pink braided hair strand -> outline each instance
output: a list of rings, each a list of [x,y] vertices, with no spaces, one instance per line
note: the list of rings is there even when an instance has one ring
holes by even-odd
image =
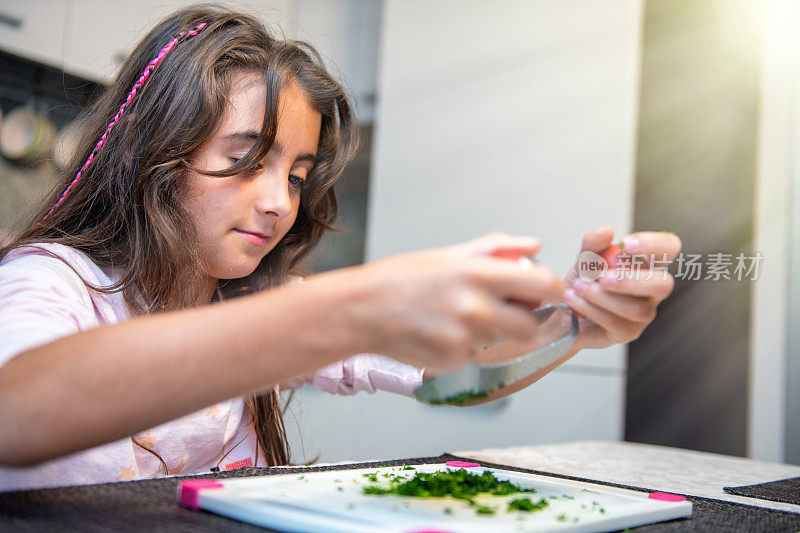
[[[199,24],[193,29],[187,32],[181,32],[162,48],[158,54],[147,66],[138,80],[136,81],[126,99],[122,104],[97,143],[86,161],[73,180],[63,193],[57,202],[42,219],[44,221],[64,200],[72,189],[80,180],[83,174],[90,165],[98,151],[106,141],[114,126],[118,123],[126,108],[133,100],[154,69],[177,44],[181,38],[185,36],[189,38],[197,35],[208,24],[204,22]]]

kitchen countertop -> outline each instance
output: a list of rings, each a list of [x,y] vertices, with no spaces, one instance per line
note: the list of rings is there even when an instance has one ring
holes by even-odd
[[[433,457],[407,458],[365,463],[275,468],[248,468],[202,475],[214,479],[359,468],[440,462],[467,457],[482,461],[542,471],[556,475],[591,478],[600,482],[633,486],[645,489],[688,494],[694,503],[693,518],[643,526],[641,531],[800,531],[800,505],[790,505],[724,494],[722,487],[726,485],[742,485],[800,476],[800,467],[655,446],[613,442],[580,442],[546,446],[532,446],[466,451]],[[197,513],[176,504],[176,491],[181,478],[152,479],[5,493],[0,494],[0,530],[59,531],[113,530],[118,531],[140,531],[143,527],[167,531],[230,531],[253,532],[264,531],[255,526],[210,513]]]
[[[698,496],[799,513],[800,505],[795,505],[728,494],[723,491],[723,487],[749,485],[800,476],[800,466],[767,462],[737,457],[660,446],[623,442],[590,441],[551,445],[525,446],[451,452],[455,455],[493,463],[509,465],[552,473],[592,479],[655,490]]]

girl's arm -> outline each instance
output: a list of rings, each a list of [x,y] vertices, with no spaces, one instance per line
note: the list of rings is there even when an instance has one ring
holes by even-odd
[[[25,352],[8,361],[0,370],[0,464],[27,465],[122,438],[232,397],[257,391],[295,375],[304,373],[358,351],[361,341],[352,317],[340,310],[352,305],[358,293],[341,285],[331,275],[301,291],[293,287],[250,296],[211,306],[141,318],[74,334]]]
[[[453,369],[467,359],[476,345],[483,345],[500,336],[527,340],[535,326],[527,310],[508,301],[532,302],[559,296],[564,286],[555,274],[541,266],[525,272],[509,261],[487,257],[499,247],[536,252],[538,241],[495,234],[457,246],[398,256],[364,266],[313,276],[300,286],[285,287],[202,308],[156,315],[74,334],[17,355],[0,368],[0,464],[28,465],[128,436],[223,400],[261,390],[358,352],[391,353],[394,358],[421,367]]]

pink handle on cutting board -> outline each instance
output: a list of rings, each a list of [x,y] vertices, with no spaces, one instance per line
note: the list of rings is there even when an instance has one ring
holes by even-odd
[[[178,496],[179,504],[191,510],[195,511],[199,510],[199,494],[202,490],[224,488],[223,484],[217,481],[209,479],[200,479],[196,480],[183,481],[179,484],[178,491]]]
[[[679,502],[687,500],[685,496],[661,492],[649,493],[649,498],[656,500],[670,502]]]
[[[464,462],[460,461],[449,461],[445,463],[447,466],[459,468],[467,468],[480,467],[481,465],[477,463]]]

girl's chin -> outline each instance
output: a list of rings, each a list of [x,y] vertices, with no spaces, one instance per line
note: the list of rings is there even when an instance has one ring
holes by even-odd
[[[220,267],[212,270],[209,274],[219,279],[234,279],[247,277],[254,272],[260,262],[251,260],[252,261],[243,262],[232,265],[220,265]]]

